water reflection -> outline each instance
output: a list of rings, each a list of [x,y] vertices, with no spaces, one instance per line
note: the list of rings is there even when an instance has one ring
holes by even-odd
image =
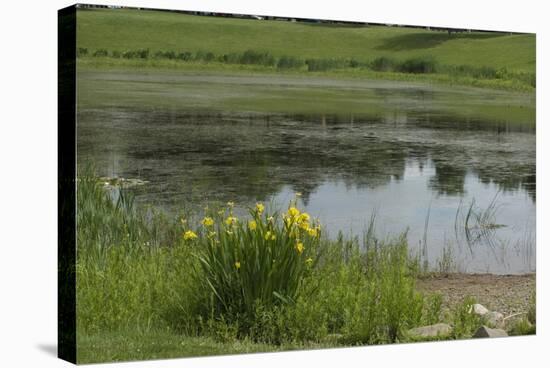
[[[423,236],[414,229],[423,229],[427,208],[431,204],[430,240],[432,259],[436,257],[452,233],[457,206],[464,199],[479,198],[480,203],[500,192],[505,212],[500,215],[507,227],[499,231],[499,237],[510,238],[519,227],[534,230],[535,202],[535,134],[533,126],[483,122],[446,116],[435,111],[391,112],[370,116],[228,114],[171,110],[110,108],[80,110],[78,117],[78,164],[92,161],[98,166],[101,175],[139,178],[149,181],[148,185],[135,189],[138,201],[154,204],[173,212],[183,205],[233,201],[246,206],[258,201],[273,201],[283,204],[293,192],[301,192],[304,205],[324,219],[333,235],[337,230],[360,232],[374,208],[380,208],[383,231],[396,233],[410,227],[410,239],[413,244]],[[526,266],[510,261],[506,267],[495,263],[494,256],[479,256],[467,262],[470,270],[483,271],[486,262],[493,272],[514,272],[534,267],[534,260]]]

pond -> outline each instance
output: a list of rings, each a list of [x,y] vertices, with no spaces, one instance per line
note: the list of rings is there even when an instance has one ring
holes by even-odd
[[[266,202],[277,208],[285,208],[297,192],[301,193],[300,205],[323,223],[330,236],[362,236],[371,218],[375,215],[377,236],[392,238],[406,230],[411,250],[417,250],[434,268],[443,267],[451,254],[455,270],[466,272],[521,273],[535,271],[536,167],[534,97],[503,92],[489,92],[477,89],[426,86],[396,82],[367,82],[263,76],[206,76],[185,74],[81,71],[78,78],[78,165],[93,162],[101,176],[141,179],[146,183],[131,189],[139,203],[153,205],[173,215],[190,206],[199,209],[210,203],[235,202],[240,212],[258,201]]]

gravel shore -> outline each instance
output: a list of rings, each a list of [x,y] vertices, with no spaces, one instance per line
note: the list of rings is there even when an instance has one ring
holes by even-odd
[[[417,285],[418,290],[427,293],[441,293],[443,297],[443,309],[447,310],[462,302],[466,296],[470,296],[475,297],[476,301],[491,310],[503,313],[505,317],[519,313],[525,313],[528,311],[530,300],[536,289],[536,274],[514,275],[470,274],[448,274],[450,275],[434,276],[425,278],[418,280]]]

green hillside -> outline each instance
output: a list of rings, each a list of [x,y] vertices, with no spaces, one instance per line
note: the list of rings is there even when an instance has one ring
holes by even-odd
[[[78,46],[86,50],[90,57],[96,50],[105,49],[109,56],[113,51],[118,54],[127,50],[148,49],[152,58],[158,51],[188,52],[192,53],[203,52],[213,53],[217,59],[224,55],[252,50],[268,53],[276,58],[287,56],[303,59],[313,58],[328,59],[353,59],[358,64],[369,63],[378,58],[390,58],[395,64],[412,58],[433,60],[438,65],[437,74],[456,74],[456,66],[462,74],[468,68],[466,75],[477,79],[482,74],[484,78],[518,79],[534,87],[535,59],[535,35],[486,32],[450,33],[419,28],[308,23],[268,20],[242,19],[190,15],[169,12],[122,9],[79,9],[78,14]],[[492,70],[489,76],[470,69]]]

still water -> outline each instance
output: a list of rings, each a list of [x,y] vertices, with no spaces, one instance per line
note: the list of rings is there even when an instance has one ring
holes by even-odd
[[[341,231],[345,236],[361,236],[373,213],[376,217],[376,232],[379,237],[393,237],[407,229],[410,246],[423,254],[436,269],[445,251],[451,252],[455,270],[467,272],[518,273],[535,271],[535,125],[493,119],[472,117],[424,104],[419,109],[416,99],[453,100],[452,90],[422,91],[393,85],[389,88],[377,87],[374,99],[385,100],[389,96],[406,108],[393,108],[387,104],[378,104],[371,114],[367,111],[316,113],[310,109],[290,113],[213,108],[209,105],[178,104],[178,99],[193,98],[200,100],[195,89],[187,91],[183,82],[182,92],[167,105],[159,95],[160,87],[150,87],[150,81],[135,80],[129,88],[127,77],[122,88],[111,80],[100,83],[83,83],[79,90],[78,127],[78,165],[94,162],[100,176],[138,178],[148,183],[132,188],[138,202],[155,206],[173,214],[190,207],[201,208],[208,203],[235,202],[242,211],[259,200],[284,209],[297,191],[301,193],[300,205],[324,224],[332,238]],[[98,90],[112,90],[117,88],[125,95],[122,99],[102,98]],[[227,90],[227,82],[217,89],[215,84],[208,86],[213,90]],[[486,222],[471,219],[484,214]],[[363,86],[362,93],[369,93],[369,86]],[[155,95],[142,103],[146,95]],[[471,207],[469,222],[465,219]]]

